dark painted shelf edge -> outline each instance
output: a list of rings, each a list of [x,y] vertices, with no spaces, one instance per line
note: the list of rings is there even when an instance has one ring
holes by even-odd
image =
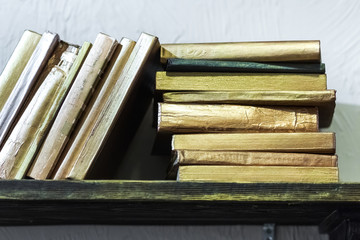
[[[325,184],[268,183],[224,183],[202,182],[148,181],[104,180],[68,181],[2,180],[0,184],[0,225],[93,224],[257,224],[265,223],[318,225],[334,211],[350,211],[357,216],[360,211],[360,184],[353,183]]]

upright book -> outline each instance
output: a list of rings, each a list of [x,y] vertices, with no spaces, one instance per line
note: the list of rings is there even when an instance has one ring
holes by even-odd
[[[164,65],[169,58],[198,59],[211,59],[234,60],[256,62],[321,62],[320,47],[320,41],[313,40],[315,41],[280,41],[258,42],[239,42],[217,43],[196,43],[174,44],[161,44],[160,60]]]
[[[92,136],[88,140],[81,150],[72,168],[62,174],[56,174],[55,179],[69,178],[74,179],[85,179],[108,139],[116,124],[121,123],[122,127],[115,131],[119,131],[124,132],[130,127],[132,122],[136,121],[136,118],[130,118],[124,111],[126,107],[130,107],[134,111],[139,111],[129,103],[130,98],[137,95],[136,91],[141,90],[138,88],[145,84],[148,79],[140,76],[144,74],[152,74],[156,69],[152,68],[152,64],[151,60],[158,58],[159,43],[157,38],[148,34],[142,33],[137,42],[122,72],[102,110],[98,116],[94,125],[91,130]],[[117,146],[117,149],[121,148],[123,146]],[[125,139],[127,142],[131,139]]]
[[[1,111],[5,103],[18,80],[25,67],[33,53],[39,41],[40,41],[41,35],[37,33],[27,30],[25,30],[12,55],[11,56],[0,77],[0,111]]]
[[[38,79],[43,69],[46,65],[48,61],[56,47],[59,41],[59,35],[48,32],[45,32],[42,36],[32,55],[27,64],[25,68],[21,74],[13,90],[9,96],[0,113],[0,146],[2,146],[7,136],[11,130],[16,119],[32,88]]]
[[[0,163],[2,171],[0,177],[7,179],[19,179],[23,178],[33,159],[44,137],[56,114],[58,109],[61,105],[62,100],[66,93],[74,77],[70,72],[78,54],[78,47],[70,45],[64,42],[60,42],[57,49],[62,49],[61,58],[56,60],[57,63],[46,77],[21,116],[7,140],[0,154]]]
[[[51,128],[50,129],[39,151],[37,158],[40,159],[47,159],[48,163],[46,166],[53,166],[58,160],[67,143],[72,132],[83,111],[92,95],[94,88],[95,88],[101,74],[104,70],[117,46],[117,41],[113,38],[101,33],[98,34],[94,43],[80,70],[65,99]]]

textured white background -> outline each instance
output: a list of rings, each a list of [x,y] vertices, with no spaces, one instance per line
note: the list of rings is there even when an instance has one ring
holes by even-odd
[[[337,90],[337,108],[331,130],[337,133],[337,151],[339,155],[341,179],[345,181],[360,181],[360,165],[358,159],[360,152],[358,145],[360,129],[360,94],[360,54],[360,0],[312,0],[306,1],[284,0],[222,1],[210,0],[156,1],[152,0],[110,1],[89,0],[75,1],[50,1],[0,0],[0,72],[3,69],[24,29],[30,29],[41,33],[48,30],[58,33],[63,40],[81,45],[85,41],[93,42],[98,32],[104,32],[119,39],[124,36],[136,40],[142,31],[158,36],[161,43],[184,42],[208,42],[321,39],[322,58],[326,65],[328,77],[328,88]],[[90,235],[96,240],[98,235],[105,239],[116,239],[117,237],[125,239],[169,239],[190,239],[218,239],[224,236],[233,239],[260,239],[260,227],[244,228],[234,226],[232,227],[178,227],[76,227],[0,228],[0,239],[89,239]],[[327,239],[317,237],[312,228],[285,228],[287,229],[279,239]],[[248,233],[252,237],[245,237],[244,231]]]

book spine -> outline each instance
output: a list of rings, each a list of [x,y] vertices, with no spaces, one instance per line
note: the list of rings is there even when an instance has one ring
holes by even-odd
[[[18,116],[20,110],[33,86],[36,82],[38,78],[58,43],[59,39],[59,35],[48,32],[45,32],[42,36],[39,42],[27,64],[20,76],[13,90],[9,96],[0,113],[0,147],[4,144],[6,137],[9,133],[15,120]]]
[[[35,94],[14,128],[0,153],[0,163],[2,169],[0,177],[4,179],[22,179],[24,176],[49,127],[61,103],[61,99],[69,85],[65,80],[68,73],[76,57],[78,48],[73,46],[69,46],[65,43],[60,43],[57,50],[66,49],[62,54],[58,64],[54,66]]]
[[[338,167],[289,167],[267,166],[180,166],[179,168],[177,181],[204,181],[227,182],[235,182],[248,183],[263,182],[272,183],[270,182],[283,183],[335,183],[339,181],[338,174]]]
[[[183,133],[228,132],[314,132],[318,131],[318,110],[314,107],[266,107],[252,106],[230,105],[190,104],[177,104],[159,103],[158,122],[158,131],[161,133]]]
[[[83,115],[72,136],[58,164],[59,168],[55,170],[54,179],[65,179],[69,173],[77,159],[79,158],[79,155],[90,139],[94,135],[91,135],[92,131],[95,127],[95,123],[98,118],[100,113],[103,108],[119,78],[130,55],[135,45],[135,42],[129,39],[122,39],[113,56],[108,69],[104,76],[101,88],[97,88],[91,101],[89,104],[92,108],[87,108]]]
[[[193,59],[181,59],[173,58],[167,60],[166,71],[171,72],[239,72],[280,73],[316,73],[321,74],[325,73],[325,64],[321,63],[286,63],[271,63],[249,62],[229,61],[215,60]]]
[[[14,51],[4,69],[0,77],[0,112],[14,87],[29,60],[37,45],[40,40],[41,36],[40,34],[27,30],[23,34]]]
[[[161,91],[238,91],[242,90],[247,91],[265,90],[270,91],[318,91],[327,90],[326,74],[306,74],[284,73],[225,73],[203,72],[168,72],[160,71],[156,73],[156,90]]]
[[[228,133],[187,134],[178,134],[172,136],[172,150],[193,150],[216,151],[241,151],[282,152],[305,153],[335,154],[335,133],[317,132],[313,133],[232,133]]]
[[[98,81],[102,73],[109,61],[117,45],[117,41],[113,38],[101,33],[97,35],[95,42],[84,62],[66,97],[48,134],[38,154],[38,158],[43,159],[47,159],[49,165],[54,167],[60,157],[68,141],[70,136],[82,113],[90,99]]]
[[[71,67],[69,63],[73,62],[72,66],[67,73],[67,76],[60,89],[56,99],[54,101],[53,107],[57,109],[53,109],[57,113],[73,82],[77,74],[89,51],[91,47],[91,43],[85,42],[82,46],[80,50],[78,50],[77,56],[75,60],[73,59],[74,53],[67,54],[68,64],[63,66]],[[47,173],[52,166],[49,166],[49,160],[42,158],[37,155],[34,159],[32,165],[27,174],[27,177],[38,179],[46,179]],[[47,129],[47,132],[51,126],[50,124]],[[55,116],[51,117],[54,121]],[[40,149],[41,145],[38,148]]]
[[[158,39],[156,37],[143,33],[142,33],[135,46],[127,62],[121,75],[109,97],[95,124],[96,127],[93,130],[93,137],[82,151],[70,172],[66,177],[72,179],[83,179],[86,177],[94,163],[97,156],[100,151],[104,146],[111,132],[119,118],[124,118],[123,114],[125,106],[129,100],[130,96],[136,94],[140,86],[145,83],[143,78],[140,78],[140,72],[148,72],[146,68],[152,64],[151,60],[158,53],[159,47]],[[131,126],[131,122],[125,122],[127,125],[123,127],[129,128]],[[135,119],[131,119],[130,121],[135,121]]]
[[[195,59],[207,59],[214,60],[214,59],[243,61],[256,62],[321,62],[320,47],[320,41],[272,41],[267,42],[245,42],[223,43],[201,43],[179,44],[161,44],[160,61],[164,64],[166,64],[167,59],[172,58]]]

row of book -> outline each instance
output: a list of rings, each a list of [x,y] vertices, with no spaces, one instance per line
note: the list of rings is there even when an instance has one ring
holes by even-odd
[[[0,78],[0,179],[20,179],[24,178],[43,179],[81,179],[88,178],[97,159],[111,159],[118,152],[126,147],[134,125],[141,120],[140,109],[145,108],[144,103],[145,94],[150,99],[151,91],[146,88],[155,73],[154,63],[158,63],[159,43],[157,38],[148,34],[142,33],[137,42],[123,37],[119,42],[114,38],[99,32],[93,44],[85,42],[81,47],[61,40],[57,34],[46,32],[42,35],[31,31],[25,31],[3,71]],[[101,169],[103,173],[110,172],[112,166]]]
[[[159,71],[156,75],[156,83],[158,118],[157,125],[158,135],[172,135],[171,142],[172,157],[168,177],[182,181],[268,182],[338,182],[337,157],[335,153],[335,133],[319,132],[319,127],[327,127],[331,122],[335,105],[335,90],[328,90],[325,69],[325,64],[321,63],[320,41],[290,41],[284,42],[211,43],[207,44],[161,44],[161,61],[165,66],[166,71]]]

